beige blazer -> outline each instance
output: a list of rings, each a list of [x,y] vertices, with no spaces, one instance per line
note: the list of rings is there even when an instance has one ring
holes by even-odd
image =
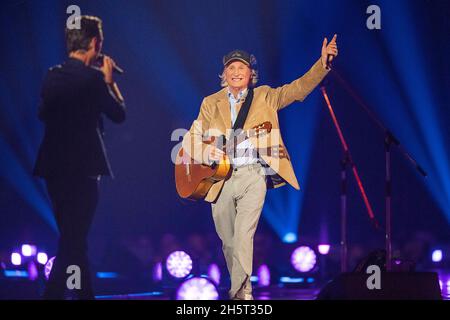
[[[250,129],[266,121],[270,121],[272,125],[272,131],[268,134],[257,136],[250,138],[251,142],[258,148],[264,148],[276,146],[281,146],[287,152],[280,133],[278,117],[278,111],[296,101],[303,101],[328,73],[319,59],[306,74],[289,84],[276,88],[272,88],[265,85],[254,88],[254,97],[244,126],[244,130]],[[225,135],[228,139],[232,127],[229,101],[227,95],[227,87],[205,98],[202,103],[198,117],[193,123],[190,129],[183,139],[182,145],[185,151],[196,161],[200,163],[208,163],[207,157],[209,145],[205,144],[203,139],[207,137]],[[261,153],[260,157],[269,166],[266,179],[268,188],[274,188],[282,186],[288,183],[296,189],[300,188],[289,157],[280,158],[276,156]],[[219,195],[225,181],[223,180],[213,184],[204,201],[214,202]],[[238,112],[242,103],[237,106]]]

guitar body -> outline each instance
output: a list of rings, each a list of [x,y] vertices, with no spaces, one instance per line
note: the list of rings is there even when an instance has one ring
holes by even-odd
[[[177,155],[175,166],[175,179],[177,191],[180,197],[195,200],[204,199],[214,183],[226,179],[231,171],[231,165],[227,157],[224,157],[218,164],[211,166],[194,162],[185,151],[181,148]]]
[[[185,151],[182,147],[177,154],[175,165],[175,177],[176,189],[180,197],[195,200],[204,199],[214,183],[227,179],[231,173],[231,164],[227,154],[222,158],[220,162],[212,165],[208,165],[195,162]],[[270,133],[272,126],[270,122],[265,122],[244,132],[246,138],[268,132]],[[227,145],[223,146],[216,137],[211,137],[210,141],[203,141],[207,144],[213,144],[217,147],[225,151],[227,150]]]

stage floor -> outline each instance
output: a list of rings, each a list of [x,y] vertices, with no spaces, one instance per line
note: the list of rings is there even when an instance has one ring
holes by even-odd
[[[257,300],[315,300],[321,289],[310,289],[288,288],[282,288],[274,286],[261,289],[254,290],[254,299]],[[131,294],[96,296],[96,299],[101,300],[172,300],[171,296],[160,291],[154,291],[152,292],[147,292]],[[443,300],[450,300],[450,293],[443,291],[442,296]],[[227,295],[225,291],[220,291],[220,299],[227,300]]]
[[[319,292],[319,289],[309,289],[287,288],[282,288],[274,286],[275,287],[269,287],[262,289],[258,289],[254,291],[254,299],[257,300],[314,300]],[[96,296],[96,299],[101,300],[170,300],[172,299],[171,295],[165,293],[160,291],[154,291],[152,292],[147,292],[131,294],[115,295],[100,295]],[[220,299],[227,300],[227,293],[223,290],[219,292],[220,296]]]

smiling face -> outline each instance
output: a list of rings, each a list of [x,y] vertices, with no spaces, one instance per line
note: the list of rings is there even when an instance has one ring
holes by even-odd
[[[252,72],[248,65],[240,61],[234,61],[226,66],[224,74],[225,75],[225,79],[229,87],[232,91],[236,91],[238,92],[248,87],[250,82]]]

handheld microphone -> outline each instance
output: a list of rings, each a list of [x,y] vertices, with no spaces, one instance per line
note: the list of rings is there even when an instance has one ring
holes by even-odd
[[[330,54],[328,54],[327,57],[326,63],[326,67],[329,69],[331,69],[331,62],[333,59],[334,55]]]
[[[124,72],[124,70],[116,64],[113,67],[113,72],[117,73],[118,74],[123,74]],[[97,60],[99,67],[103,66],[103,60],[104,56],[103,54],[99,54],[97,58]]]
[[[114,65],[113,69],[114,71],[115,72],[119,74],[123,74],[124,72],[124,70],[117,65]]]

